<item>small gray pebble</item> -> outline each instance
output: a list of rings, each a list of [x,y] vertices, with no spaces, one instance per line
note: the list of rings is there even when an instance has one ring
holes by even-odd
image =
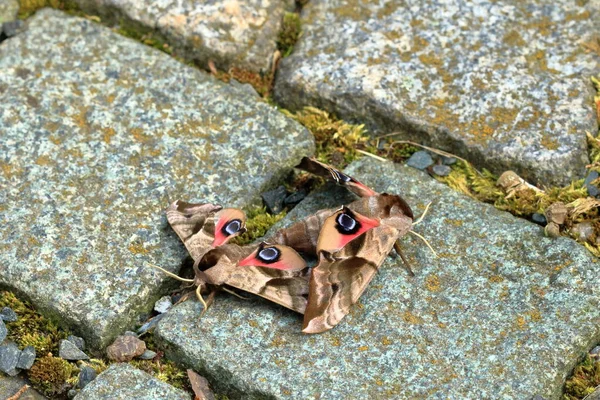
[[[59,357],[68,360],[86,360],[90,358],[83,352],[73,343],[68,340],[61,340],[59,343]]]
[[[600,358],[600,346],[596,346],[590,351],[589,355],[596,358]]]
[[[545,398],[539,395],[535,395],[532,399],[533,400],[546,400]]]
[[[10,376],[15,376],[18,372],[16,369],[20,354],[21,353],[17,346],[14,342],[10,342],[0,347],[0,371],[4,372]]]
[[[584,182],[584,184],[586,187],[589,195],[593,197],[597,197],[600,193],[600,189],[594,185],[590,184],[600,176],[598,172],[594,171],[591,171],[586,178]]]
[[[134,333],[136,332],[129,331],[125,331],[127,332],[124,332],[123,336],[131,336],[138,337],[138,334]]]
[[[451,170],[451,169],[449,166],[445,165],[434,165],[432,169],[433,173],[439,176],[447,176],[450,174]]]
[[[295,206],[303,200],[306,196],[306,192],[302,190],[301,190],[291,194],[284,199],[284,203],[286,206],[293,207]]]
[[[72,335],[67,336],[67,340],[76,345],[77,347],[78,348],[83,351],[85,350],[85,341],[83,338]]]
[[[79,381],[78,386],[81,390],[82,389],[88,384],[95,379],[97,375],[96,371],[92,368],[88,366],[84,366],[83,368],[82,366],[79,376]]]
[[[166,313],[173,305],[170,296],[164,296],[157,301],[156,302],[154,306],[154,310],[159,313]]]
[[[278,188],[262,193],[261,196],[266,207],[268,213],[273,214],[278,214],[283,210],[285,198],[288,196],[287,192],[284,186],[279,186]]]
[[[2,29],[4,33],[4,35],[8,38],[15,36],[23,30],[24,24],[22,20],[17,20],[13,21],[6,22],[2,25]]]
[[[543,214],[535,213],[532,216],[532,221],[542,226],[545,226],[547,223],[546,217]]]
[[[441,156],[442,161],[444,165],[448,165],[449,166],[454,164],[458,161],[457,160],[455,157],[451,157]]]
[[[138,330],[138,334],[141,335],[156,327],[159,321],[163,318],[165,314],[159,314],[153,318],[142,325]]]
[[[231,78],[229,82],[231,86],[232,86],[245,92],[254,97],[260,97],[260,96],[251,84],[247,83],[242,83],[232,78]]]
[[[35,360],[36,356],[36,352],[34,346],[27,346],[22,350],[17,363],[17,368],[22,369],[29,370],[33,364]]]
[[[3,320],[7,322],[14,322],[18,319],[17,315],[12,309],[8,307],[4,307],[0,312],[0,320]]]
[[[8,332],[8,331],[2,319],[0,319],[0,343],[2,343],[7,336]]]
[[[143,354],[138,357],[139,359],[148,360],[153,359],[157,354],[157,353],[151,350],[147,349]]]
[[[70,399],[74,399],[77,395],[79,392],[78,390],[74,389],[70,389],[67,393],[68,398]]]
[[[406,164],[414,168],[418,169],[423,170],[432,165],[434,162],[431,156],[428,152],[424,151],[418,151],[411,156],[407,161]]]

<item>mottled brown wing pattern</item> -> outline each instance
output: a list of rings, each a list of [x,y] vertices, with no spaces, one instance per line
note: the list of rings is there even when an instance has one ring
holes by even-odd
[[[400,233],[397,229],[383,224],[378,227],[369,230],[349,243],[340,250],[334,253],[319,251],[319,262],[313,269],[309,285],[309,300],[305,314],[303,328],[304,333],[319,333],[330,329],[338,323],[349,311],[351,306],[356,303],[391,250]]]
[[[256,250],[256,246],[239,246],[232,243],[209,251],[201,260],[197,267],[204,272],[212,285],[227,285],[260,296],[299,313],[304,313],[306,306],[308,291],[309,270],[305,268],[301,270],[290,271],[248,266],[242,267],[238,266],[239,261],[247,257]]]
[[[223,209],[217,205],[174,202],[167,211],[168,220],[196,262],[195,267],[198,285],[230,286],[262,297],[305,315],[303,333],[324,332],[339,323],[357,301],[398,239],[411,229],[413,218],[412,210],[400,196],[377,193],[355,179],[324,163],[305,157],[298,167],[321,176],[328,176],[362,198],[341,209],[320,210],[311,216],[285,229],[280,230],[271,238],[259,245],[241,246],[226,243],[231,230],[245,224],[245,217],[241,210]],[[318,263],[311,271],[296,252],[318,256]],[[224,215],[232,225],[227,225],[218,217]],[[337,239],[335,235],[346,235]]]

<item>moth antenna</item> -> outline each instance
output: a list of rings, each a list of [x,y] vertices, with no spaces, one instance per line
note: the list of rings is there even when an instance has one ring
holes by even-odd
[[[406,269],[410,276],[414,277],[415,275],[411,268],[410,264],[402,252],[398,239],[394,244],[394,248],[396,252],[401,258],[404,264]]]
[[[148,265],[153,268],[158,270],[171,277],[180,281],[193,283],[195,281],[192,279],[188,279],[179,277],[179,276],[160,267],[156,265],[149,263],[145,263]]]
[[[422,240],[429,248],[432,252],[437,259],[439,257],[427,240],[421,235],[413,231],[410,231],[408,232],[416,236]]]
[[[422,222],[422,221],[426,215],[432,203],[433,202],[429,202],[426,206],[425,210],[424,211],[421,215],[417,220],[417,221],[412,224],[414,226]]]
[[[223,287],[221,289],[226,292],[231,294],[241,299],[246,300],[250,300],[250,298],[242,296],[238,294],[233,291]]]

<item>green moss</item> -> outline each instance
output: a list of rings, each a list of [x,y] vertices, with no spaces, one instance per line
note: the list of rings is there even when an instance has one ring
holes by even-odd
[[[293,47],[296,43],[301,33],[301,22],[299,14],[290,12],[286,12],[282,22],[282,27],[279,33],[277,41],[277,46],[284,58],[293,52]]]
[[[120,19],[118,28],[115,29],[116,32],[124,36],[135,40],[173,56],[173,49],[164,39],[161,35],[150,29],[139,24]],[[184,61],[182,59],[178,58],[180,61]]]
[[[36,361],[28,372],[29,378],[34,387],[42,392],[47,396],[53,396],[67,391],[72,386],[67,382],[78,375],[78,369],[67,361],[60,358],[49,355],[38,359]]]
[[[575,369],[572,376],[566,380],[565,387],[565,391],[562,397],[563,400],[575,400],[582,399],[593,392],[596,387],[600,385],[600,360],[593,361],[588,354],[580,364],[578,364]]]
[[[62,10],[71,14],[81,14],[78,6],[75,1],[67,0],[19,0],[20,8],[19,6],[18,19],[25,19],[31,16],[38,10],[42,8],[48,7]]]
[[[69,332],[59,329],[54,322],[44,317],[37,312],[30,303],[17,299],[13,293],[6,291],[0,292],[0,308],[5,307],[10,307],[19,316],[16,322],[5,322],[9,333],[8,338],[16,343],[21,349],[29,345],[34,346],[37,354],[40,355],[58,351],[59,340],[64,339],[68,336]]]
[[[293,118],[308,129],[315,136],[316,148],[316,156],[320,161],[325,162],[339,168],[343,168],[351,162],[358,158],[358,153],[356,149],[361,143],[366,142],[366,131],[363,125],[356,125],[350,124],[338,119],[326,112],[312,107],[305,107],[303,110],[293,113],[283,110],[285,114]]]
[[[245,208],[247,220],[246,222],[247,232],[232,240],[232,242],[241,245],[252,243],[255,240],[265,235],[269,228],[284,217],[287,213],[285,211],[275,215],[267,213],[265,207],[255,206]]]

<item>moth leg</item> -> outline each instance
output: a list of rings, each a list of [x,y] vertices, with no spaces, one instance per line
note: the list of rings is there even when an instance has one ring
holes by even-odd
[[[179,277],[179,276],[164,269],[156,265],[149,263],[146,264],[149,265],[149,266],[160,271],[169,276],[175,279],[179,280],[183,282],[192,282],[193,284],[194,280],[192,279],[188,279]]]
[[[412,225],[414,226],[418,224],[423,220],[426,215],[428,211],[430,206],[431,206],[432,202],[429,202],[426,206],[426,207],[424,211],[418,219]]]
[[[421,235],[413,231],[409,231],[409,233],[414,235],[422,240],[429,248],[436,258],[438,258],[438,256],[437,254],[427,240]]]
[[[208,307],[207,303],[206,303],[201,294],[201,286],[199,285],[196,290],[195,292],[198,299],[203,306],[204,308],[201,314],[201,316],[205,313]]]
[[[224,287],[221,288],[221,289],[226,292],[231,294],[241,299],[246,300],[250,300],[250,298],[242,296],[233,291],[228,289]]]
[[[410,276],[414,277],[415,275],[411,268],[410,264],[402,252],[400,245],[398,240],[394,244],[394,248],[396,252],[401,258],[404,264],[405,268],[409,274]]]

